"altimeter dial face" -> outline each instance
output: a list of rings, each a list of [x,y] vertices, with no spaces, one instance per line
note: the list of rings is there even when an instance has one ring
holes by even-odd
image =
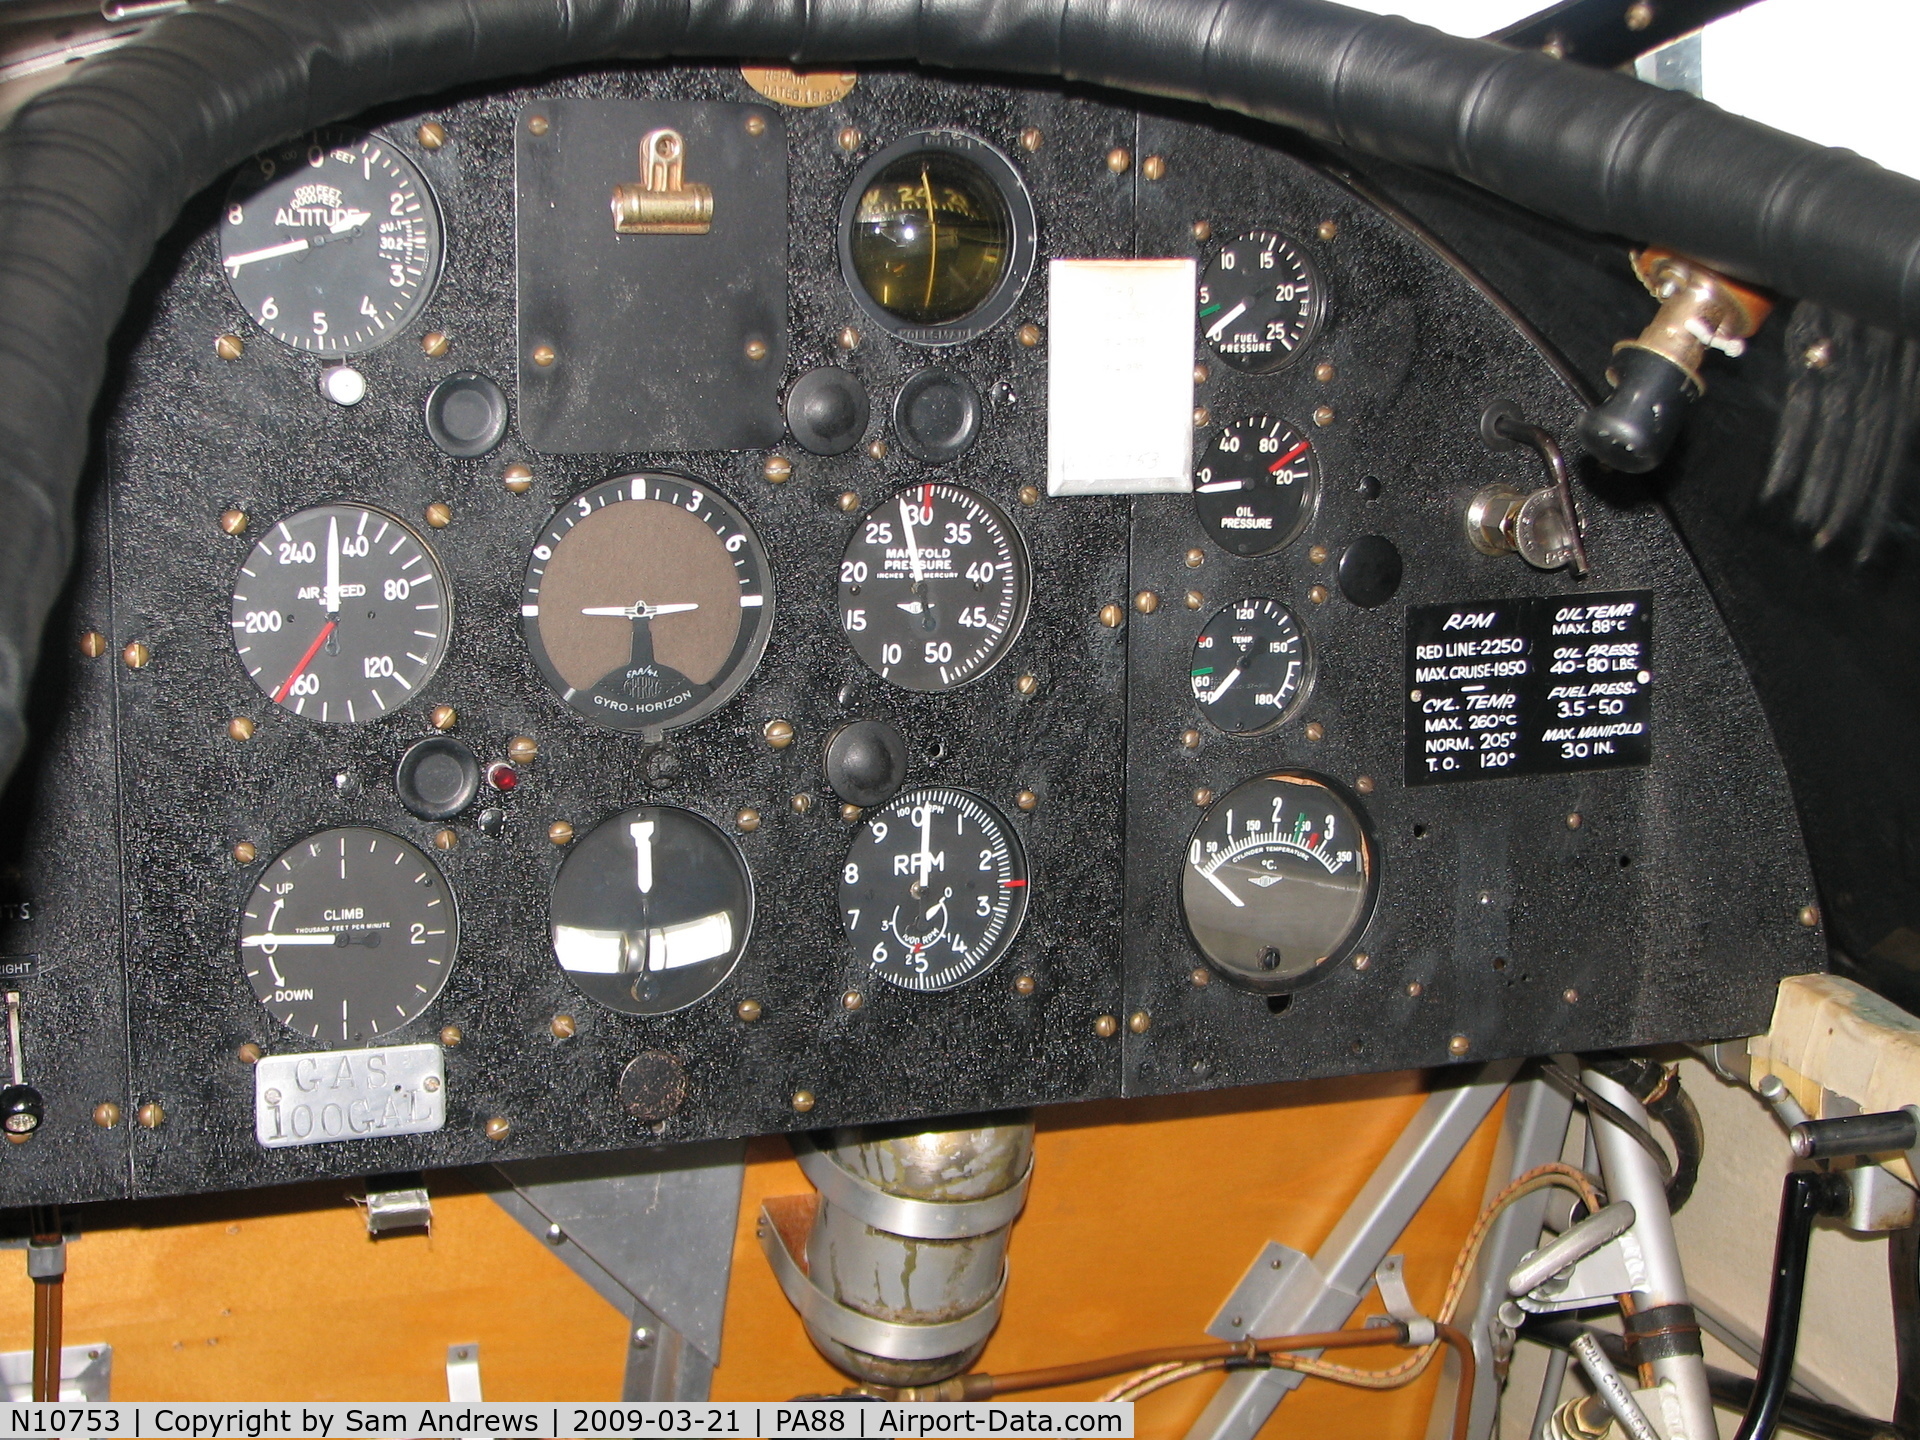
[[[983,495],[956,485],[935,482],[914,486],[862,516],[842,558],[839,583],[840,624],[850,646],[873,671],[894,685],[920,692],[948,692],[984,675],[1010,650],[1026,618],[1030,596],[1030,567],[1024,544],[1005,514]]]
[[[1192,690],[1201,712],[1219,729],[1233,735],[1254,735],[1272,728],[1295,713],[1308,694],[1313,677],[1313,652],[1292,611],[1280,602],[1259,596],[1235,601],[1212,616],[1197,637],[1190,670]]]
[[[288,346],[330,357],[360,354],[392,340],[426,305],[439,271],[443,245],[441,221],[432,193],[420,171],[386,139],[358,132],[324,129],[243,163],[229,191],[220,225],[221,262],[232,294],[257,325]]]
[[[1025,852],[1008,821],[994,807],[973,793],[944,786],[909,790],[868,815],[854,839],[843,870],[839,896],[843,923],[857,958],[883,980],[910,990],[935,991],[952,988],[992,968],[1009,950],[1027,911],[1029,878]]]
[[[440,994],[458,949],[459,927],[454,899],[441,872],[415,846],[383,830],[349,827],[326,830],[290,846],[266,866],[247,900],[240,923],[238,958],[259,1002],[279,1021],[301,1035],[333,1047],[370,1044],[417,1017]]]

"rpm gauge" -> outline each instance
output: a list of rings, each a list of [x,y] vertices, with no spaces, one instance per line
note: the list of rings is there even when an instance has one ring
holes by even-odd
[[[276,704],[308,719],[345,724],[366,723],[411,700],[439,668],[451,634],[452,608],[440,563],[419,536],[397,518],[367,506],[335,503],[301,511],[280,520],[256,543],[233,585],[230,622],[238,656],[255,685]]]
[[[1271,554],[1294,540],[1311,520],[1318,498],[1320,479],[1319,463],[1310,441],[1285,422],[1256,415],[1222,428],[1213,438],[1194,477],[1195,512],[1214,542],[1233,555],[1250,558]]]
[[[986,673],[1008,652],[1024,623],[1030,599],[1030,566],[1023,542],[1005,514],[983,495],[953,484],[927,483],[908,490],[863,516],[843,555],[838,588],[842,630],[857,655],[880,677],[907,690],[936,693],[950,691]]]
[[[1210,722],[1229,735],[1253,735],[1269,730],[1295,713],[1311,688],[1314,662],[1311,647],[1291,609],[1276,600],[1253,596],[1222,608],[1206,623],[1196,640],[1190,672],[1193,695]]]
[[[764,549],[742,513],[710,488],[681,476],[647,473],[610,479],[566,503],[554,514],[532,551],[522,598],[523,631],[534,659],[551,690],[576,713],[602,727],[622,731],[664,730],[690,724],[721,706],[747,682],[765,649],[773,618],[772,582]]]
[[[1181,908],[1192,940],[1208,963],[1233,982],[1267,994],[1293,989],[1351,952],[1364,930],[1374,902],[1378,871],[1374,848],[1359,807],[1330,781],[1304,772],[1281,772],[1245,780],[1211,805],[1190,839],[1181,880]]]
[[[1206,268],[1198,290],[1198,318],[1201,332],[1220,359],[1234,368],[1251,373],[1270,373],[1286,366],[1315,335],[1324,318],[1327,301],[1324,284],[1315,266],[1299,245],[1287,237],[1268,231],[1252,231],[1223,246]]]
[[[429,187],[418,169],[387,140],[358,132],[324,129],[243,164],[228,193],[220,230],[222,265],[234,297],[260,327],[288,346],[333,357],[360,354],[393,339],[420,311],[434,287],[443,249],[441,220]]]
[[[857,957],[882,979],[909,990],[934,991],[950,989],[992,968],[1010,948],[1026,913],[1029,877],[1025,852],[1008,822],[993,806],[968,791],[941,787],[910,790],[867,816],[850,849],[838,890],[843,922]]]
[[[383,830],[348,826],[324,831],[287,848],[265,868],[248,899],[240,924],[239,953],[242,968],[260,1002],[276,1019],[301,1035],[329,1044],[359,1045],[392,1031],[418,1016],[441,992],[458,948],[459,928],[454,899],[440,871],[413,845]]]

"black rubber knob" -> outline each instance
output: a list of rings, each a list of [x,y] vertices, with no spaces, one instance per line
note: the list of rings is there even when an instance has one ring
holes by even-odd
[[[428,820],[444,820],[457,815],[473,803],[480,784],[481,770],[476,756],[463,742],[448,736],[434,736],[421,740],[407,750],[395,772],[395,789],[403,805],[416,816]]]
[[[0,1090],[0,1126],[8,1135],[25,1136],[34,1133],[40,1126],[44,1118],[44,1100],[37,1088],[24,1084],[11,1084]]]
[[[1664,356],[1634,345],[1618,352],[1614,369],[1618,381],[1609,397],[1584,415],[1578,428],[1589,453],[1614,470],[1638,474],[1652,470],[1663,461],[1679,433],[1687,408],[1700,392],[1691,376]]]
[[[885,721],[867,720],[845,723],[830,734],[825,745],[824,768],[828,785],[842,801],[865,808],[883,804],[895,794],[906,779],[908,760],[907,737],[895,726]]]
[[[1337,568],[1338,583],[1342,593],[1351,603],[1364,608],[1375,608],[1384,604],[1396,594],[1404,576],[1404,564],[1401,554],[1391,541],[1379,535],[1368,535],[1355,540],[1343,553]]]
[[[476,372],[460,372],[448,376],[431,390],[424,407],[428,435],[441,450],[457,458],[478,458],[499,446],[508,424],[508,399],[493,379]]]
[[[797,442],[810,453],[821,455],[839,455],[856,445],[868,426],[871,405],[866,391],[859,379],[847,371],[831,366],[813,369],[800,376],[789,389],[785,403],[786,424]]]
[[[971,447],[978,435],[982,406],[977,389],[965,375],[933,366],[912,374],[897,394],[893,408],[893,425],[907,453],[926,464],[943,463],[957,458]]]
[[[1911,1111],[1899,1110],[1799,1122],[1790,1131],[1791,1146],[1796,1156],[1803,1159],[1829,1159],[1912,1151],[1920,1142],[1920,1125]]]

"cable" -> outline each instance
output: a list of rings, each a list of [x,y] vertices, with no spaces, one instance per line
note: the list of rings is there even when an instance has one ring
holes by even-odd
[[[1664,1185],[1671,1186],[1675,1177],[1674,1165],[1652,1134],[1618,1107],[1596,1093],[1576,1076],[1553,1060],[1542,1061],[1542,1074],[1586,1105],[1590,1114],[1606,1120],[1630,1136],[1656,1160]]]

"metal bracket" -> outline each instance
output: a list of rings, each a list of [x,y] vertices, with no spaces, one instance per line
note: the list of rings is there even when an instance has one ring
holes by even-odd
[[[891,1195],[849,1171],[818,1148],[806,1134],[793,1135],[793,1148],[801,1170],[826,1201],[850,1213],[877,1230],[916,1239],[953,1240],[988,1234],[1012,1223],[1023,1208],[1033,1171],[1032,1161],[1016,1184],[994,1195],[970,1201],[938,1202]]]
[[[1430,1345],[1437,1337],[1436,1323],[1424,1316],[1414,1304],[1406,1285],[1404,1273],[1404,1257],[1398,1253],[1386,1257],[1375,1270],[1374,1280],[1387,1311],[1388,1317],[1406,1327],[1408,1344],[1414,1346]],[[1369,1324],[1381,1324],[1381,1317],[1374,1317]]]
[[[1569,1268],[1540,1282],[1531,1292],[1515,1297],[1517,1305],[1531,1313],[1544,1314],[1608,1303],[1616,1296],[1627,1291],[1645,1290],[1648,1281],[1644,1254],[1634,1233],[1630,1230],[1587,1254]]]
[[[100,1403],[110,1401],[113,1346],[105,1344],[65,1346],[61,1350],[59,1399],[64,1402]],[[32,1400],[33,1351],[0,1352],[0,1403],[23,1404]]]
[[[423,1177],[414,1173],[370,1178],[367,1189],[364,1219],[369,1235],[378,1236],[400,1230],[422,1228],[432,1232],[432,1202]]]
[[[448,1396],[449,1403],[482,1403],[483,1397],[479,1361],[479,1344],[474,1343],[448,1346],[446,1365]]]

